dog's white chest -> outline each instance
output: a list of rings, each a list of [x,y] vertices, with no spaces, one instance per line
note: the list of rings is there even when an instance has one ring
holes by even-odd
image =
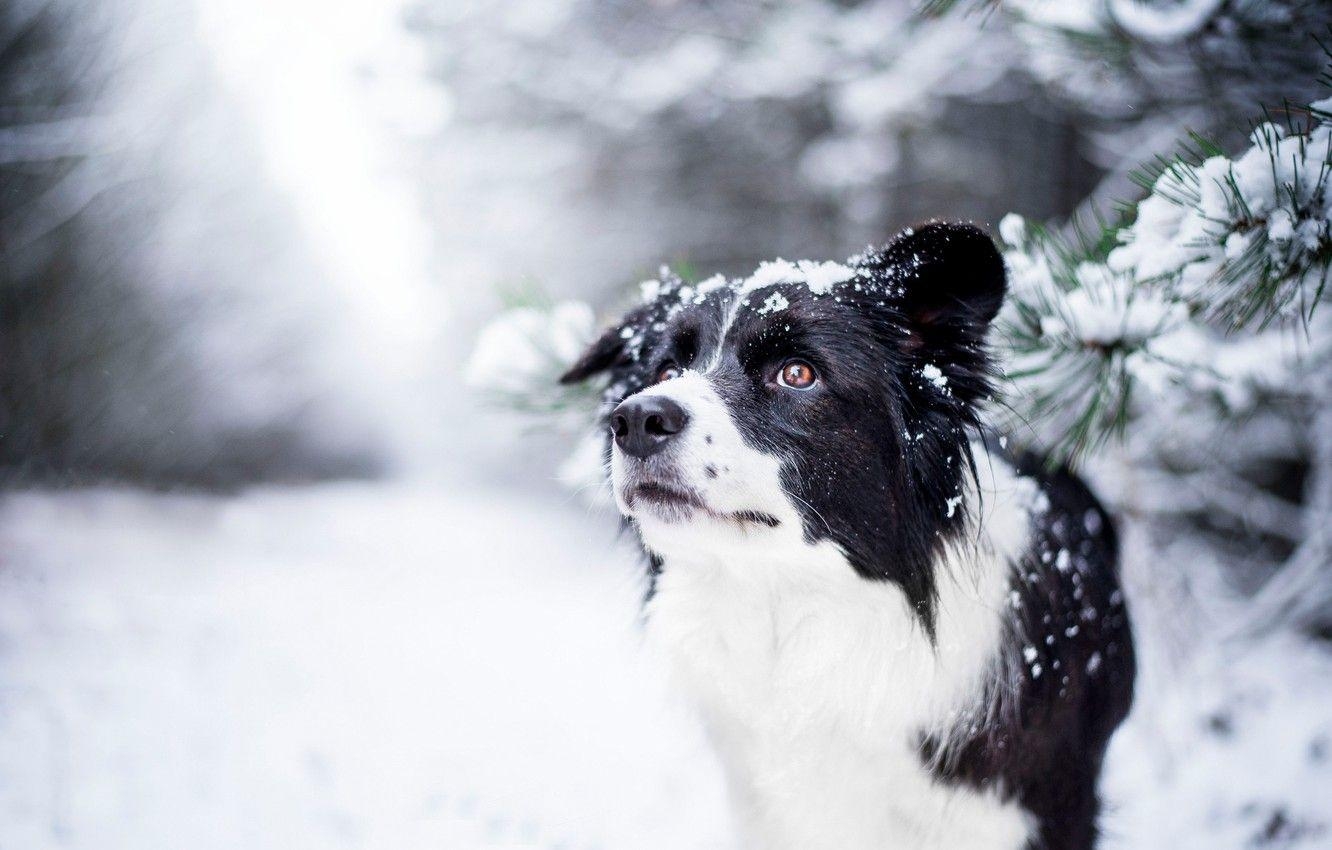
[[[648,638],[666,654],[680,683],[699,705],[727,769],[738,809],[756,848],[837,848],[841,850],[1022,848],[1029,833],[1022,812],[990,795],[936,783],[917,750],[922,732],[945,728],[979,691],[999,637],[1000,621],[992,602],[1002,594],[1003,569],[994,564],[976,564],[977,582],[956,582],[942,588],[937,646],[932,646],[895,585],[862,581],[832,544],[789,543],[754,560],[667,561],[649,609]]]

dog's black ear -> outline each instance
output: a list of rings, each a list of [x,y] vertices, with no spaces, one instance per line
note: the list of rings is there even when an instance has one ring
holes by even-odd
[[[911,326],[910,330],[924,342],[939,336],[954,337],[958,334],[981,338],[1000,309],[1006,290],[1006,273],[1003,259],[988,235],[972,224],[931,222],[920,227],[906,231],[871,260],[873,267],[901,290],[898,304]]]
[[[587,349],[584,353],[559,379],[560,384],[570,384],[577,383],[619,364],[626,355],[626,341],[621,333],[621,326],[615,326],[608,330]]]

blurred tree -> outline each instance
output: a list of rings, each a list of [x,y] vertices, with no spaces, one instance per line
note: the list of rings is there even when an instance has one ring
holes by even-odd
[[[591,221],[574,235],[587,258],[602,239],[615,241],[611,268],[593,262],[579,270],[608,292],[628,275],[654,267],[664,246],[696,266],[739,274],[770,255],[847,255],[922,217],[940,214],[994,221],[1013,208],[1040,218],[1067,214],[1095,185],[1100,174],[1073,112],[1041,91],[1021,68],[1019,46],[1006,27],[983,28],[970,16],[920,18],[908,0],[845,3],[810,0],[788,3],[627,3],[604,0],[459,4],[442,0],[419,0],[413,24],[431,46],[437,71],[448,87],[459,124],[516,133],[540,126],[578,150],[569,160],[568,206],[592,207]],[[594,211],[614,208],[612,222]]]
[[[322,402],[294,354],[305,341],[274,286],[257,310],[255,294],[265,282],[286,284],[312,275],[313,264],[298,254],[291,218],[260,184],[256,160],[231,114],[208,96],[206,68],[190,39],[191,11],[133,3],[92,4],[75,0],[16,0],[0,5],[0,484],[121,479],[153,484],[232,487],[253,480],[367,473],[375,467],[374,452],[357,435],[328,437],[318,428]]]

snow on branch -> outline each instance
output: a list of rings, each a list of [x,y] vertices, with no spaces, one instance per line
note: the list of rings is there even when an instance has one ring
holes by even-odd
[[[1251,147],[1234,161],[1216,153],[1196,163],[1186,156],[1164,166],[1151,188],[1151,195],[1138,205],[1136,221],[1120,233],[1123,246],[1110,253],[1109,266],[1140,281],[1168,279],[1193,309],[1240,327],[1294,313],[1307,318],[1322,296],[1332,255],[1332,198],[1327,189],[1332,166],[1332,102],[1331,98],[1310,106],[1310,126],[1288,128],[1270,122],[1259,125],[1250,136]]]
[[[465,376],[468,384],[494,406],[540,419],[543,425],[554,423],[580,429],[585,426],[600,403],[600,388],[586,384],[564,385],[558,380],[592,340],[596,329],[594,313],[588,304],[572,301],[553,304],[536,300],[514,305],[487,324],[479,334],[466,368]]]
[[[1162,6],[1143,3],[1138,0],[1108,0],[1107,9],[1116,25],[1134,38],[1141,41],[1166,44],[1197,35],[1218,13],[1225,5],[1226,0],[1191,0],[1170,6]]]
[[[1012,297],[1001,321],[1001,343],[1010,358],[1014,392],[1010,404],[1021,419],[1038,423],[1055,453],[1066,458],[1093,448],[1125,426],[1133,414],[1135,392],[1162,393],[1167,387],[1209,392],[1230,408],[1247,407],[1255,392],[1292,389],[1301,353],[1286,342],[1291,324],[1302,323],[1314,348],[1327,346],[1314,310],[1324,298],[1332,259],[1332,198],[1327,187],[1332,170],[1332,101],[1312,104],[1306,125],[1263,123],[1252,132],[1250,147],[1233,161],[1199,138],[1183,155],[1160,162],[1145,182],[1151,193],[1128,213],[1132,223],[1069,241],[1010,215],[1000,227],[1012,278]]]
[[[1051,233],[1010,214],[1000,226],[1010,273],[1010,295],[999,321],[999,336],[1013,390],[1007,402],[1018,419],[1042,425],[1045,432],[1058,435],[1050,447],[1063,456],[1077,455],[1127,425],[1133,376],[1160,364],[1152,342],[1181,326],[1186,319],[1182,306],[1156,294],[1137,290],[1130,278],[1106,268],[1100,245],[1070,246]]]

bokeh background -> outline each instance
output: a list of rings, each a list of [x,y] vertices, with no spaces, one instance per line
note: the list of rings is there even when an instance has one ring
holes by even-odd
[[[467,364],[480,328],[506,305],[580,298],[610,314],[662,263],[701,274],[743,274],[771,256],[842,258],[928,216],[969,219],[993,229],[1007,212],[1059,224],[1136,196],[1130,171],[1193,129],[1241,145],[1257,106],[1314,98],[1323,57],[1309,38],[1332,18],[1322,2],[1029,0],[1000,4],[726,0],[8,0],[0,8],[0,813],[0,848],[733,848],[720,773],[697,728],[636,642],[640,576],[612,512],[558,480],[574,434],[565,424],[495,409]],[[1328,661],[1316,617],[1239,655],[1210,652],[1218,630],[1289,554],[1308,452],[1279,409],[1261,409],[1259,483],[1228,479],[1221,506],[1212,478],[1172,492],[1105,462],[1088,470],[1125,517],[1131,604],[1140,626],[1144,667],[1138,708],[1113,749],[1106,782],[1108,842],[1117,847],[1332,846]],[[1196,450],[1208,437],[1177,422],[1179,443]]]

